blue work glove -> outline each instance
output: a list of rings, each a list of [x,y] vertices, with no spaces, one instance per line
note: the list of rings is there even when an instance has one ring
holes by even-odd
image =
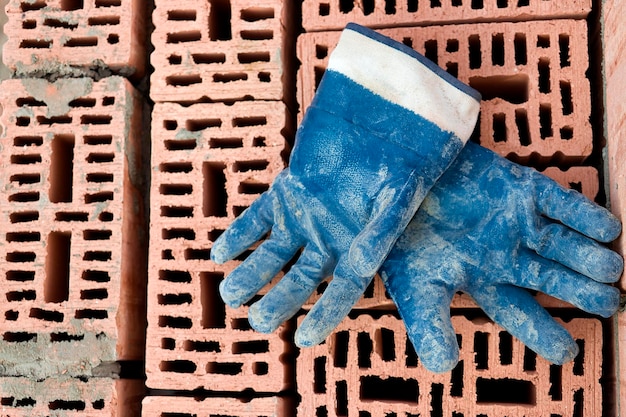
[[[456,336],[450,320],[450,304],[456,292],[461,291],[471,296],[490,318],[538,354],[555,364],[562,364],[577,356],[578,346],[567,331],[554,320],[526,289],[539,291],[570,303],[587,312],[608,318],[617,311],[620,295],[618,289],[606,284],[617,281],[623,269],[623,260],[619,255],[596,242],[611,242],[621,233],[621,224],[610,212],[588,200],[578,192],[564,189],[554,181],[532,169],[517,165],[473,143],[468,143],[456,160],[432,189],[415,216],[388,256],[380,271],[387,290],[397,306],[418,356],[427,369],[437,372],[450,371],[457,363],[459,354]]]
[[[253,251],[220,285],[221,296],[227,305],[236,308],[249,300],[278,273],[302,249],[299,258],[289,271],[265,296],[250,307],[249,320],[252,327],[261,332],[271,332],[297,312],[326,276],[333,274],[333,279],[322,296],[310,311],[295,334],[295,343],[300,346],[311,346],[322,342],[349,312],[366,288],[431,187],[456,157],[471,134],[479,112],[480,96],[476,91],[455,79],[412,49],[366,28],[351,24],[346,27],[331,57],[325,74],[298,130],[288,169],[279,174],[268,191],[263,194],[220,236],[211,249],[211,259],[218,263],[233,259],[271,231],[270,236]]]

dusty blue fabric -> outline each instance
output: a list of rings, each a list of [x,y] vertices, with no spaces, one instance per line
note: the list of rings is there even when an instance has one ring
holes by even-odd
[[[591,202],[578,192],[564,189],[552,180],[532,169],[517,165],[476,144],[468,143],[453,164],[432,189],[408,227],[398,240],[381,269],[381,276],[406,325],[408,335],[425,368],[438,372],[452,370],[458,360],[457,340],[450,319],[450,303],[457,290],[470,295],[488,316],[533,350],[553,363],[561,364],[574,358],[578,351],[577,345],[565,329],[557,323],[536,301],[526,289],[540,291],[570,303],[587,312],[605,317],[615,313],[619,303],[619,290],[607,284],[618,280],[624,266],[622,257],[596,242],[611,242],[621,233],[621,223],[605,209]]]
[[[269,237],[237,268],[221,283],[220,294],[230,307],[237,307],[248,301],[265,285],[302,249],[298,260],[276,286],[250,308],[249,320],[254,329],[269,333],[296,313],[326,276],[333,274],[334,278],[321,298],[310,311],[295,334],[295,342],[300,346],[310,346],[322,342],[347,314],[366,288],[431,187],[462,149],[465,140],[406,108],[390,102],[340,73],[329,69],[325,73],[314,99],[298,129],[289,167],[278,176],[268,191],[262,195],[220,236],[211,249],[211,258],[218,263],[233,259],[271,231]],[[360,31],[378,39],[379,35],[364,29]],[[388,44],[404,49],[403,45],[387,40]]]

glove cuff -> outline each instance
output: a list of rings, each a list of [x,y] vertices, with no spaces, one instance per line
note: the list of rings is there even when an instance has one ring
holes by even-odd
[[[327,70],[338,72],[373,93],[418,115],[438,126],[443,131],[451,132],[464,143],[468,140],[475,126],[480,106],[480,93],[449,74],[422,55],[405,45],[359,25],[350,22],[345,28],[335,49],[330,57]]]

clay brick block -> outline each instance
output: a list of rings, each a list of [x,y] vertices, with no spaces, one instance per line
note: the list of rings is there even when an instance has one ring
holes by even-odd
[[[253,399],[248,402],[244,402],[235,398],[209,398],[202,400],[192,398],[178,397],[164,397],[159,396],[145,398],[143,402],[142,414],[147,417],[166,417],[174,415],[182,417],[209,417],[221,415],[233,417],[267,417],[282,416],[287,415],[282,412],[282,399],[275,397],[257,398]]]
[[[88,380],[82,380],[64,376],[59,376],[40,381],[30,378],[0,378],[0,409],[3,416],[17,417],[69,416],[135,417],[140,414],[141,402],[145,389],[140,381],[118,380],[99,378]]]
[[[405,1],[385,0],[304,0],[302,6],[302,24],[306,32],[342,29],[347,23],[352,22],[375,28],[454,23],[496,21],[510,21],[563,18],[584,18],[591,10],[591,2],[587,0],[579,0],[563,3],[555,0],[505,1],[486,0],[474,1],[429,1],[409,0]]]
[[[293,36],[289,28],[293,21],[289,2],[273,0],[233,0],[229,2],[210,2],[206,0],[185,0],[174,2],[167,0],[157,0],[153,20],[155,28],[151,38],[155,48],[150,60],[156,71],[151,76],[151,97],[156,102],[177,101],[196,101],[206,97],[212,100],[227,100],[249,98],[260,100],[280,100],[286,95],[284,79],[294,71],[288,55]]]
[[[281,339],[282,330],[272,335],[263,335],[249,328],[246,308],[234,310],[226,309],[218,293],[218,284],[243,258],[218,266],[209,260],[211,244],[237,215],[265,190],[284,167],[283,153],[287,150],[283,134],[288,118],[284,103],[250,101],[226,105],[221,103],[197,104],[186,107],[173,103],[156,103],[152,120],[152,176],[150,264],[148,291],[147,383],[151,388],[230,390],[241,391],[248,387],[258,391],[279,392],[285,385],[284,367],[279,358],[286,351],[286,342]]]
[[[50,75],[55,76],[102,75],[101,70],[111,70],[117,74],[139,78],[144,74],[146,63],[146,19],[147,3],[143,0],[9,0],[6,9],[8,21],[3,29],[9,38],[4,47],[4,63],[20,77]]]
[[[480,143],[504,156],[514,156],[521,162],[532,160],[543,164],[582,161],[591,153],[593,145],[590,122],[590,86],[585,74],[588,68],[587,39],[587,26],[584,20],[554,20],[514,23],[474,24],[420,28],[403,28],[385,29],[380,32],[412,47],[464,82],[479,90],[483,96],[479,125]],[[302,63],[298,76],[298,101],[302,110],[310,103],[327,64],[328,57],[338,40],[339,32],[305,33],[298,38],[298,58]]]
[[[0,102],[4,110],[0,120],[4,129],[0,154],[0,183],[4,185],[0,191],[0,287],[5,299],[1,306],[0,323],[0,355],[6,374],[14,376],[35,374],[40,378],[60,372],[65,365],[67,375],[90,375],[92,368],[103,362],[121,359],[135,360],[143,358],[146,267],[144,197],[146,191],[142,168],[142,100],[129,83],[122,77],[110,77],[98,82],[87,79],[66,79],[51,83],[41,79],[6,80],[0,86]],[[46,358],[44,367],[36,358]]]
[[[490,416],[527,416],[572,415],[577,409],[584,416],[602,415],[602,389],[599,379],[602,374],[602,324],[596,319],[574,319],[565,324],[581,348],[581,352],[575,360],[561,367],[552,365],[525,347],[498,326],[484,319],[469,320],[461,316],[452,317],[461,345],[459,365],[450,373],[434,374],[423,369],[406,335],[402,322],[393,316],[384,315],[377,319],[361,314],[354,320],[346,319],[326,343],[312,348],[302,349],[297,360],[297,384],[302,400],[298,408],[298,415],[324,415],[331,416],[360,415],[383,416],[392,413],[399,415]]]

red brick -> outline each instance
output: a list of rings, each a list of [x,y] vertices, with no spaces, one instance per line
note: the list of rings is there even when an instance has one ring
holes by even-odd
[[[148,397],[143,400],[142,414],[147,417],[164,417],[175,415],[182,417],[209,417],[221,415],[233,417],[270,417],[287,415],[281,411],[283,402],[281,398],[274,397],[258,398],[253,399],[248,402],[244,402],[235,398],[215,398],[213,397],[202,400],[185,397],[158,397]]]
[[[176,101],[196,101],[204,97],[214,100],[229,100],[249,97],[262,100],[280,100],[285,96],[286,78],[294,71],[290,62],[290,43],[293,38],[290,28],[293,21],[290,3],[277,0],[264,0],[253,2],[246,0],[233,0],[229,2],[230,9],[224,7],[211,9],[212,2],[204,0],[185,0],[174,2],[167,0],[157,0],[153,18],[155,29],[152,35],[152,42],[155,48],[150,60],[155,70],[151,77],[151,98],[157,102]]]
[[[1,290],[5,298],[0,314],[1,351],[6,352],[14,346],[26,346],[39,351],[49,362],[69,360],[76,363],[97,353],[88,351],[97,346],[99,360],[139,359],[143,356],[146,264],[143,201],[145,193],[142,170],[142,101],[131,85],[122,77],[110,77],[97,82],[87,79],[64,79],[53,84],[40,79],[6,80],[0,86],[0,101],[4,110],[0,120],[4,128],[0,158],[1,207],[0,212],[0,259]],[[65,350],[61,346],[72,346],[73,359]]]
[[[209,260],[210,248],[217,235],[272,182],[274,178],[284,167],[283,154],[287,148],[283,134],[288,118],[285,105],[280,102],[250,101],[226,105],[221,103],[197,104],[186,107],[173,103],[156,103],[152,119],[152,167],[150,267],[148,288],[147,383],[151,388],[228,390],[241,391],[248,387],[258,391],[277,392],[284,388],[286,381],[285,370],[280,357],[286,352],[287,344],[281,337],[282,329],[273,334],[263,335],[248,328],[246,308],[234,310],[226,309],[217,291],[218,284],[241,260],[216,265]]]
[[[367,411],[371,416],[381,416],[390,413],[413,415],[445,415],[526,416],[569,415],[576,409],[582,410],[580,415],[593,416],[602,414],[602,388],[599,381],[602,374],[602,324],[596,319],[574,319],[564,325],[583,348],[576,360],[560,367],[552,365],[526,348],[496,325],[484,319],[469,320],[461,316],[453,316],[453,323],[461,341],[460,364],[454,371],[443,374],[433,374],[422,367],[406,337],[403,323],[393,316],[385,315],[376,320],[368,315],[360,315],[354,320],[346,319],[326,343],[312,348],[302,349],[297,359],[297,384],[302,400],[298,407],[298,415],[354,415]]]
[[[4,61],[7,66],[21,76],[49,74],[56,77],[75,73],[76,69],[90,75],[86,70],[110,69],[117,73],[138,78],[142,76],[146,65],[146,17],[147,5],[144,0],[83,0],[79,1],[63,0],[10,0],[7,5],[8,21],[3,30],[9,38],[4,47]]]
[[[549,167],[542,171],[543,174],[553,179],[565,188],[571,188],[580,192],[593,202],[598,196],[600,183],[597,169],[589,166],[575,166],[563,171],[557,167]]]
[[[302,6],[302,24],[306,32],[342,29],[347,23],[352,22],[375,28],[453,23],[495,21],[510,21],[567,18],[584,18],[591,10],[591,2],[587,0],[577,0],[564,3],[553,0],[529,0],[527,5],[520,5],[521,2],[512,1],[498,2],[492,0],[482,1],[404,1],[400,2],[379,0],[368,2],[364,0],[304,0]]]
[[[504,156],[514,156],[521,162],[532,160],[544,163],[580,162],[590,155],[593,146],[590,122],[590,86],[585,74],[588,68],[587,39],[587,26],[584,20],[554,20],[513,23],[473,24],[463,25],[384,29],[381,33],[411,46],[463,81],[478,89],[483,95],[480,120],[480,143]],[[298,101],[302,110],[311,102],[317,84],[327,64],[328,57],[338,40],[339,32],[304,33],[298,40],[298,57],[302,63],[298,76]]]

